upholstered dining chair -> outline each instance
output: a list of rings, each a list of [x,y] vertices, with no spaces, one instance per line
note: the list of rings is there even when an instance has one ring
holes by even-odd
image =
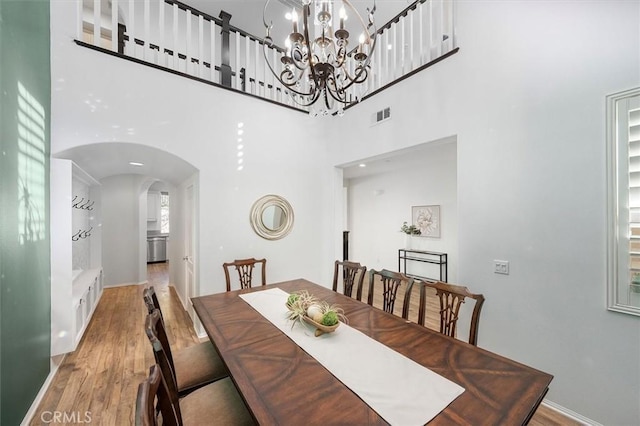
[[[250,425],[255,423],[231,379],[227,377],[211,383],[196,390],[183,397],[179,396],[173,372],[167,355],[167,351],[156,333],[162,325],[162,321],[157,310],[147,316],[145,323],[145,327],[154,351],[157,364],[151,367],[149,378],[139,386],[138,397],[136,404],[136,424],[157,424],[156,409],[154,405],[154,399],[158,399],[158,408],[162,416],[163,424],[192,425],[217,424],[232,425]],[[176,422],[167,422],[167,418],[173,418]]]
[[[211,342],[207,341],[174,351],[171,351],[165,325],[159,303],[153,287],[149,287],[142,292],[149,315],[156,311],[160,321],[155,334],[161,341],[163,345],[177,384],[177,389],[180,395],[184,395],[196,389],[221,378],[227,377],[229,374],[227,369]]]
[[[226,285],[227,291],[231,291],[231,279],[229,271],[229,267],[234,267],[238,274],[240,289],[251,288],[253,283],[253,271],[256,265],[257,264],[261,264],[261,285],[266,285],[266,259],[261,259],[250,258],[235,260],[233,262],[223,263],[223,268],[225,273]]]
[[[375,295],[377,293],[376,289],[380,288],[382,299],[382,309],[386,312],[393,314],[396,299],[400,288],[404,287],[402,318],[407,319],[409,318],[410,295],[413,287],[414,279],[398,272],[383,269],[381,270],[370,270],[369,275],[368,304],[374,307]]]
[[[439,312],[440,332],[451,337],[456,337],[456,329],[461,306],[468,299],[474,299],[475,302],[471,316],[469,338],[468,342],[473,345],[477,346],[479,319],[482,307],[485,299],[483,295],[471,293],[467,287],[436,281],[416,281],[420,288],[420,298],[418,316],[418,324],[425,326],[426,314],[428,307],[428,297],[429,289],[435,290],[435,295],[439,302]]]
[[[349,297],[354,297],[353,295],[354,285],[356,292],[355,297],[358,301],[362,299],[362,288],[367,269],[366,266],[362,266],[360,263],[348,261],[340,261],[336,260],[334,264],[333,291],[338,292],[338,283],[341,282],[342,293]]]

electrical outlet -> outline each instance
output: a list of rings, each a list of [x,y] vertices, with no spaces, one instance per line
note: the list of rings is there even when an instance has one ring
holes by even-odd
[[[494,260],[494,273],[508,275],[509,273],[509,263],[508,261],[500,260]]]

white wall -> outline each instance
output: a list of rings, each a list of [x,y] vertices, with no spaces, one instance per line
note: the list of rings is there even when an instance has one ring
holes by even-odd
[[[623,1],[485,2],[457,3],[458,54],[347,111],[348,120],[337,121],[342,138],[332,145],[333,164],[341,164],[457,134],[458,164],[459,281],[486,296],[479,334],[479,345],[555,375],[547,398],[592,420],[611,425],[640,424],[640,318],[606,311],[605,172],[605,95],[640,85],[640,3]],[[394,115],[388,126],[368,127],[371,113],[391,105]],[[511,274],[507,276],[493,274],[492,259],[510,260]]]
[[[102,228],[104,285],[109,286],[127,284],[137,284],[146,280],[146,275],[140,276],[139,262],[141,250],[145,250],[146,259],[146,245],[140,246],[140,232],[146,233],[146,228],[141,229],[140,216],[140,195],[141,175],[116,175],[101,180],[102,198]]]
[[[423,150],[407,164],[396,170],[347,180],[345,184],[348,194],[348,226],[350,241],[350,258],[370,268],[398,270],[398,248],[406,248],[406,234],[399,231],[403,222],[411,223],[411,206],[440,205],[441,217],[441,238],[413,237],[412,248],[417,249],[448,253],[448,282],[457,283],[458,234],[457,211],[457,188],[456,143],[437,144],[427,151]],[[438,278],[439,266],[416,263],[407,263],[407,272],[415,274]]]

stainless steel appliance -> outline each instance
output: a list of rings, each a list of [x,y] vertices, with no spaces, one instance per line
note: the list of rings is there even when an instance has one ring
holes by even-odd
[[[165,262],[167,259],[167,236],[149,236],[147,240],[147,263],[158,262]]]

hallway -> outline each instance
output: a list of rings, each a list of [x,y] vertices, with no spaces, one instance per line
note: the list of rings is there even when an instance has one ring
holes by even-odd
[[[106,288],[83,338],[75,351],[66,355],[30,424],[34,425],[49,424],[56,412],[74,419],[67,424],[80,424],[125,425],[134,424],[135,401],[138,384],[148,375],[148,368],[155,362],[149,342],[144,332],[144,320],[147,313],[142,298],[144,285]],[[168,263],[156,263],[147,265],[148,282],[155,287],[164,315],[171,344],[176,349],[188,346],[197,341],[197,336],[173,288],[168,285]]]

